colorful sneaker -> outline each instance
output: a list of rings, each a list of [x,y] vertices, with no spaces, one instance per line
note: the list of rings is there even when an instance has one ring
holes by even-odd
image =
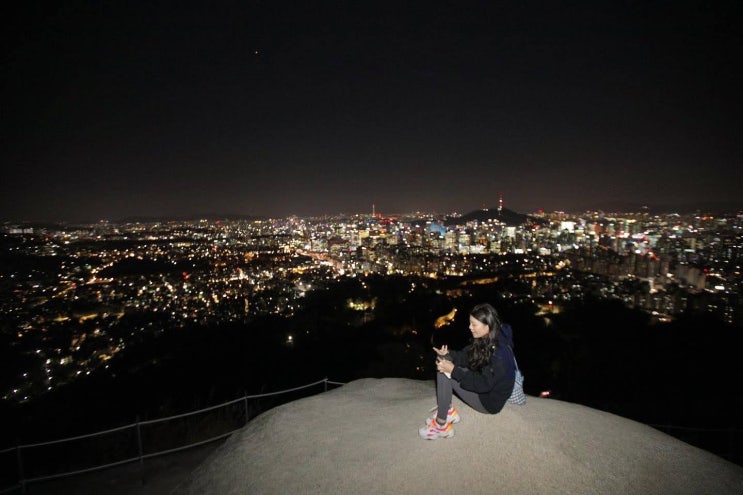
[[[454,434],[454,430],[451,423],[447,422],[443,425],[439,425],[435,419],[428,421],[426,426],[419,428],[419,436],[424,439],[430,439],[434,440],[441,437],[446,438],[451,438]]]
[[[453,405],[448,409],[446,421],[450,423],[458,423],[461,419],[456,409]],[[431,416],[427,419],[426,423],[430,422],[431,420],[436,418],[436,414],[438,409],[436,405],[430,410]]]

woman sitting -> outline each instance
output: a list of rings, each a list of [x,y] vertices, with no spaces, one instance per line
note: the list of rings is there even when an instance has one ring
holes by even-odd
[[[480,413],[493,414],[499,413],[513,392],[515,376],[515,363],[512,348],[512,332],[510,326],[501,324],[496,310],[489,304],[479,304],[471,310],[469,318],[469,329],[472,334],[472,342],[460,351],[449,350],[447,345],[432,349],[436,352],[437,407],[435,414],[428,418],[426,425],[419,430],[420,436],[425,439],[436,439],[440,437],[452,437],[454,433],[452,424],[459,422],[460,418],[452,403],[452,394],[455,393],[464,402]]]

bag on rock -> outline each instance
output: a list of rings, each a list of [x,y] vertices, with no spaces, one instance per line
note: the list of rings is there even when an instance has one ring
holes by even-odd
[[[514,386],[512,393],[507,402],[518,405],[525,405],[527,401],[526,395],[524,394],[523,387],[524,376],[520,371],[514,354],[515,375],[515,379]]]

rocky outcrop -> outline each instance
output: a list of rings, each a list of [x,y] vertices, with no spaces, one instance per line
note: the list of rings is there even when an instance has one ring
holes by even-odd
[[[609,494],[645,493],[659,494],[743,494],[743,468],[640,423],[571,403],[530,397],[527,406],[507,405],[498,415],[482,415],[455,400],[463,420],[455,426],[455,437],[430,441],[420,439],[417,432],[434,403],[434,382],[399,379],[362,379],[326,393],[289,403],[260,415],[235,434],[198,467],[176,493],[212,494],[372,494],[498,493],[521,494]]]

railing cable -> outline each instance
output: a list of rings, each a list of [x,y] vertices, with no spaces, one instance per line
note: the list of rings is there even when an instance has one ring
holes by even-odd
[[[48,441],[24,444],[0,450],[0,454],[6,454],[16,450],[20,461],[20,454],[23,449],[46,446],[104,435],[136,427],[138,431],[138,443],[139,455],[114,462],[83,469],[30,478],[24,478],[23,468],[19,466],[19,482],[12,486],[0,489],[0,494],[8,493],[23,488],[27,483],[48,480],[90,472],[121,465],[150,458],[177,452],[212,442],[230,436],[244,426],[244,425],[213,437],[196,442],[161,451],[145,454],[142,448],[140,427],[190,416],[229,406],[241,402],[245,403],[246,410],[245,423],[249,422],[247,408],[249,399],[254,399],[279,395],[309,388],[324,383],[326,392],[328,384],[342,386],[346,383],[331,381],[325,378],[312,383],[288,389],[268,393],[248,395],[216,405],[185,413],[146,421],[140,421],[130,424],[86,434]]]

